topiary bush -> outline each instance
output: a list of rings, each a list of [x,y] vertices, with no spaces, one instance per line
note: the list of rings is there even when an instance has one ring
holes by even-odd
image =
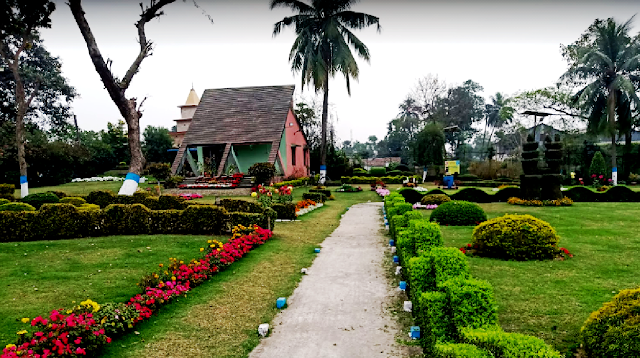
[[[570,188],[570,189],[562,192],[565,196],[571,199],[575,202],[594,202],[601,201],[605,198],[599,193],[597,193],[585,187],[581,186]]]
[[[451,200],[448,195],[444,194],[428,194],[423,197],[420,201],[422,205],[440,205],[443,203],[451,201]]]
[[[362,168],[354,168],[352,173],[353,173],[354,176],[365,174],[368,174],[367,170],[366,170]]]
[[[38,193],[34,194],[30,194],[24,197],[21,201],[30,205],[38,209],[44,204],[53,203],[59,203],[59,198],[55,194],[51,193]]]
[[[603,195],[606,201],[611,202],[637,202],[640,198],[640,194],[634,191],[627,187],[623,186],[614,186],[609,189],[605,192],[598,195]]]
[[[94,204],[98,205],[101,208],[105,208],[109,205],[115,203],[115,194],[110,191],[93,191],[88,194],[86,199],[87,203]]]
[[[225,208],[229,212],[236,212],[259,213],[263,213],[264,209],[259,203],[252,201],[245,200],[239,199],[221,199],[219,205]]]
[[[542,358],[563,358],[564,356],[549,346],[541,339],[534,337],[516,333],[509,333],[503,332],[499,327],[493,326],[492,327],[472,329],[471,327],[461,328],[461,340],[465,343],[472,344],[489,352],[495,357]]]
[[[275,203],[277,204],[273,204],[271,208],[275,211],[277,215],[277,219],[294,220],[297,218],[296,209],[296,203],[287,203],[281,204]]]
[[[15,187],[13,184],[0,184],[0,195],[9,195],[13,196],[16,188]]]
[[[428,252],[435,247],[441,247],[444,243],[440,227],[437,223],[433,223],[423,219],[418,220],[410,220],[408,230],[413,246],[413,251],[417,255]]]
[[[527,260],[539,260],[552,259],[557,255],[559,238],[554,228],[548,223],[529,215],[506,215],[485,222],[477,226],[474,230],[472,236],[476,255],[501,259],[522,261]]]
[[[435,346],[435,353],[438,358],[490,358],[495,357],[487,352],[473,345],[468,344],[456,343],[437,343]]]
[[[323,203],[326,201],[327,197],[322,193],[303,193],[303,194],[302,198],[305,200],[311,200],[317,203]]]
[[[602,153],[598,150],[594,155],[590,164],[589,170],[589,174],[590,176],[595,175],[605,175],[606,178],[607,170],[606,164]]]
[[[10,200],[2,198],[0,198],[0,205],[3,205],[11,202]]]
[[[369,174],[375,177],[381,177],[386,176],[387,172],[385,167],[373,167],[369,169]]]
[[[248,175],[255,177],[255,184],[269,184],[272,179],[276,173],[276,169],[273,163],[266,162],[261,163],[256,163],[251,166],[248,170]]]
[[[431,195],[438,194],[449,195],[442,190],[440,189],[431,189],[433,190],[429,190],[425,195]]]
[[[601,308],[590,315],[581,330],[581,337],[584,349],[588,356],[602,358],[640,357],[640,288],[621,290],[611,301],[604,304]]]
[[[457,200],[473,202],[478,203],[489,203],[493,201],[493,196],[487,193],[480,189],[474,188],[465,188],[455,193],[450,196],[452,200]]]
[[[477,175],[471,174],[461,174],[456,177],[457,180],[464,181],[477,181],[481,180]]]
[[[56,191],[55,190],[51,191],[47,191],[47,193],[51,193],[55,195],[60,199],[69,196],[64,192],[60,191]]]
[[[424,194],[414,189],[410,188],[402,188],[399,192],[405,199],[406,202],[413,204],[420,202],[423,197]]]
[[[445,293],[447,298],[447,309],[450,314],[449,326],[450,332],[449,337],[459,337],[459,330],[464,327],[478,328],[496,324],[497,320],[497,307],[493,293],[493,288],[487,281],[479,280],[459,276],[442,283],[441,287],[441,291]]]
[[[430,220],[438,223],[441,225],[464,226],[469,226],[476,225],[487,220],[486,215],[481,207],[474,203],[463,201],[454,200],[441,204],[431,213]]]
[[[169,176],[164,182],[164,188],[176,188],[184,181],[184,177],[180,176]]]
[[[416,325],[420,326],[421,332],[420,344],[424,349],[425,353],[429,353],[433,351],[437,342],[446,338],[448,325],[446,294],[441,292],[432,291],[422,293],[414,302],[413,311]]]
[[[63,197],[60,199],[60,203],[67,203],[75,206],[78,207],[83,206],[81,205],[86,204],[86,200],[82,198],[78,197]]]
[[[507,187],[502,189],[501,189],[493,195],[493,202],[507,202],[509,198],[514,197],[520,198],[522,195],[520,188],[514,187]]]
[[[75,206],[69,203],[62,203],[60,204],[44,204],[39,211],[38,219],[40,227],[42,228],[42,239],[64,239],[82,236],[81,233],[82,227],[80,227],[80,216]]]
[[[0,205],[0,211],[11,211],[15,212],[24,211],[36,211],[35,207],[26,203],[18,202],[11,202]]]

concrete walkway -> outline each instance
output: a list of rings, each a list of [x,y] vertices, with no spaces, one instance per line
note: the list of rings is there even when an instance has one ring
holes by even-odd
[[[352,206],[343,217],[339,226],[323,243],[321,252],[298,287],[287,301],[288,307],[277,315],[273,322],[270,336],[262,340],[248,357],[256,358],[367,357],[398,357],[403,355],[403,348],[395,343],[395,337],[398,332],[397,325],[388,310],[396,293],[387,281],[382,263],[384,256],[384,238],[381,234],[381,203],[365,203]]]

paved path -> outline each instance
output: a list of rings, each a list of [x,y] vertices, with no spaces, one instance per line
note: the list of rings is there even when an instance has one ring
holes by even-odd
[[[248,357],[253,358],[281,358],[342,357],[346,358],[363,357],[399,357],[404,349],[395,343],[395,336],[398,332],[397,325],[387,309],[392,303],[395,292],[387,281],[382,264],[384,257],[384,239],[380,233],[381,225],[381,203],[365,203],[352,206],[343,217],[339,226],[322,244],[322,250],[292,296],[288,298],[288,308],[280,312],[273,321],[271,335],[263,340]]]

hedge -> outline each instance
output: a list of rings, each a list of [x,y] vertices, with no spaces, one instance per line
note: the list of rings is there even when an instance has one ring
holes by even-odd
[[[13,196],[15,191],[15,186],[12,184],[0,184],[0,194],[3,195],[9,195]]]
[[[275,211],[278,219],[291,220],[295,220],[297,216],[296,213],[296,204],[292,203],[287,203],[281,204],[273,204],[271,208]]]
[[[302,198],[305,200],[311,200],[317,203],[324,203],[328,197],[325,195],[321,193],[303,193],[303,194]]]
[[[18,202],[8,202],[1,205],[0,206],[0,212],[11,212],[32,211],[36,211],[36,208],[26,203]]]
[[[239,199],[221,199],[219,205],[223,207],[230,212],[236,212],[259,213],[263,213],[264,209],[259,203],[252,201],[245,200]]]
[[[491,358],[494,357],[487,352],[473,345],[468,344],[452,343],[437,343],[435,346],[435,352],[436,356],[440,358]]]
[[[276,216],[275,210],[268,209],[261,213],[253,213],[229,212],[222,207],[210,205],[191,205],[184,210],[150,210],[141,204],[112,204],[103,210],[91,210],[91,208],[77,208],[70,204],[44,204],[40,211],[0,212],[0,242],[31,241],[46,239],[65,239],[114,235],[159,234],[219,234],[229,230],[232,225],[242,224],[246,226],[256,224],[262,227],[273,227]]]
[[[152,210],[185,210],[189,204],[183,198],[172,195],[162,195],[158,197],[152,196],[149,193],[137,192],[131,196],[121,195],[117,195],[109,191],[93,191],[87,195],[86,200],[87,203],[99,205],[103,209],[112,204],[142,204]]]
[[[474,345],[491,353],[494,357],[501,358],[517,357],[520,358],[560,358],[565,357],[549,346],[541,339],[534,337],[516,333],[508,333],[504,332],[498,327],[492,327],[475,329],[468,327],[461,329],[461,338],[463,342]]]
[[[21,201],[30,205],[38,209],[44,204],[51,203],[59,203],[59,198],[55,194],[51,193],[38,193],[34,194],[30,194],[21,199]]]
[[[385,167],[371,167],[369,171],[369,174],[380,177],[385,176],[387,172]]]
[[[296,179],[272,184],[274,188],[279,188],[283,186],[288,186],[297,187],[307,185],[309,178],[299,178],[301,179]]]
[[[474,226],[487,220],[487,216],[481,207],[476,204],[471,202],[454,200],[454,201],[445,202],[432,211],[430,216],[430,220],[440,223],[442,225],[465,226]]]
[[[409,223],[409,232],[412,237],[414,252],[419,255],[423,252],[426,253],[433,248],[443,246],[443,238],[438,224],[430,222],[427,220],[421,219],[423,220],[411,220]]]
[[[436,342],[447,338],[448,328],[446,295],[441,292],[431,291],[420,294],[414,302],[415,307],[413,309],[416,324],[421,328],[421,338],[420,343],[427,353],[431,352],[435,346]]]
[[[449,196],[453,200],[465,201],[479,203],[489,203],[495,201],[497,198],[492,195],[487,193],[482,190],[475,188],[465,188]]]
[[[344,184],[374,184],[378,181],[381,181],[387,184],[402,184],[407,177],[411,178],[411,176],[406,176],[401,176],[355,176],[349,177],[345,176],[341,177],[341,182]],[[412,177],[415,178],[418,183],[422,183],[422,177],[415,175]]]
[[[80,197],[62,197],[59,202],[62,203],[68,203],[73,205],[77,207],[79,207],[84,204],[86,204],[86,200]]]
[[[332,195],[330,190],[324,189],[311,188],[308,192],[311,193],[321,193],[325,195],[328,198]]]
[[[451,331],[449,332],[451,337],[458,337],[460,328],[467,327],[478,328],[496,324],[497,320],[497,306],[493,294],[493,287],[486,281],[473,279],[469,279],[459,276],[442,283],[441,290],[446,294],[447,300],[447,305],[450,315]]]
[[[424,195],[424,193],[418,191],[412,188],[403,188],[398,191],[403,197],[404,197],[406,202],[413,204],[418,203],[420,202]]]

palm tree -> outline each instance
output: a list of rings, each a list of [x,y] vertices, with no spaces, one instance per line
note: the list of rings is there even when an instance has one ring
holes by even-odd
[[[573,57],[577,60],[566,73],[562,75],[561,81],[568,81],[585,86],[576,93],[574,99],[590,113],[589,120],[589,129],[593,132],[599,132],[604,131],[611,135],[611,156],[612,176],[616,185],[617,171],[616,132],[624,126],[630,105],[633,101],[636,108],[640,108],[640,100],[635,92],[640,84],[640,52],[637,45],[629,35],[633,17],[623,24],[617,23],[614,19],[610,18],[605,21],[597,20],[590,27],[586,34],[574,45],[566,48],[573,51],[575,55],[566,57]],[[616,111],[620,117],[616,126]]]
[[[485,105],[485,127],[482,145],[485,152],[489,149],[486,148],[486,141],[488,137],[490,143],[496,128],[500,128],[512,121],[515,109],[509,105],[512,99],[505,97],[502,93],[498,92],[495,95],[490,97],[491,103]],[[492,127],[491,134],[487,137],[487,127]]]
[[[278,35],[284,27],[293,26],[297,36],[291,49],[289,57],[292,70],[296,72],[300,71],[302,75],[302,86],[312,83],[317,94],[321,89],[324,93],[321,127],[321,165],[326,166],[326,147],[329,83],[329,78],[334,77],[336,73],[341,73],[345,76],[348,92],[350,96],[350,78],[357,79],[359,72],[358,66],[350,48],[354,49],[359,56],[369,62],[370,56],[368,48],[349,29],[360,29],[373,25],[377,25],[377,30],[380,31],[379,21],[378,17],[366,14],[350,11],[351,6],[358,0],[312,0],[310,5],[298,0],[271,0],[271,9],[278,7],[288,7],[298,13],[294,16],[286,17],[274,25],[274,36]]]

